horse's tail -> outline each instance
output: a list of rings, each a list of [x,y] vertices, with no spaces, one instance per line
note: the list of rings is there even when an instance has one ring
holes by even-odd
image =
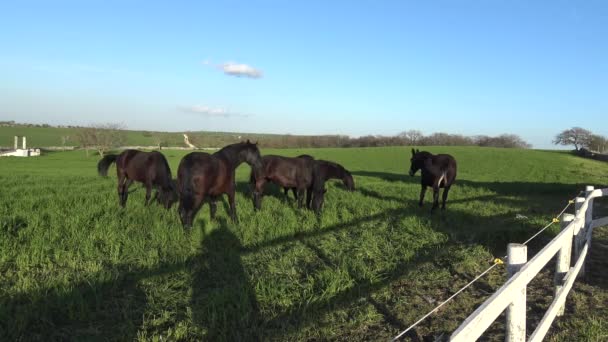
[[[118,155],[109,154],[104,157],[98,162],[97,167],[98,172],[100,176],[107,176],[107,172],[109,167],[112,163],[116,162]]]
[[[180,168],[178,171],[178,189],[180,204],[180,206],[182,209],[187,211],[193,209],[194,205],[194,190],[192,182],[192,178],[190,170],[186,168],[182,169],[182,165],[180,163]]]
[[[160,155],[159,162],[156,163],[156,173],[157,177],[160,176],[161,188],[162,186],[164,192],[172,188],[173,184],[172,183],[172,173],[168,163],[166,159],[163,155],[159,153]]]

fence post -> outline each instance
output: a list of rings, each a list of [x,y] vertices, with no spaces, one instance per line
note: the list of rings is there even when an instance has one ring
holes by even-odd
[[[507,307],[506,318],[506,329],[505,342],[525,342],[526,338],[526,285],[521,290],[521,292],[515,295],[511,304]],[[511,243],[508,246],[508,252],[507,267],[508,277],[510,278],[524,266],[527,261],[527,245]]]
[[[571,258],[573,238],[574,234],[572,234],[568,240],[564,244],[559,251],[557,256],[556,269],[554,280],[555,295],[557,296],[558,292],[563,286],[563,281],[565,276],[569,270],[571,262]],[[566,229],[570,223],[574,220],[575,216],[571,214],[565,214],[562,216],[561,227],[562,230]],[[565,308],[565,304],[560,306],[557,312],[558,317],[563,315]]]
[[[589,248],[591,247],[591,238],[589,238],[589,241],[586,241],[588,231],[591,229],[591,223],[593,219],[593,208],[594,200],[590,199],[588,203],[587,209],[585,215],[585,219],[583,233],[581,239],[581,243],[580,248],[582,249],[585,243],[589,242]],[[585,197],[587,197],[595,190],[594,186],[586,186],[585,191]],[[586,271],[586,262],[584,261],[578,276],[584,276]],[[591,234],[588,235],[591,236]],[[589,249],[588,253],[589,255]]]
[[[574,234],[575,238],[574,249],[574,262],[576,262],[580,256],[580,252],[583,246],[584,236],[584,222],[585,218],[580,220],[576,220],[575,225]],[[585,197],[575,197],[575,215],[579,215],[581,208],[585,201]],[[579,276],[581,274],[579,271]],[[581,271],[582,273],[582,268]]]

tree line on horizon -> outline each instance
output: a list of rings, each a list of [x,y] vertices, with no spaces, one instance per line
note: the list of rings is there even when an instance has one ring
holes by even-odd
[[[532,146],[516,134],[504,134],[494,137],[485,135],[469,136],[439,132],[425,135],[420,130],[407,130],[393,136],[369,135],[358,137],[352,137],[345,135],[296,135],[286,134],[282,135],[274,134],[223,134],[200,132],[187,132],[190,142],[200,148],[207,147],[220,147],[246,139],[259,142],[261,146],[268,148],[286,148],[357,147],[406,146],[471,146],[513,148],[528,148]],[[75,128],[73,136],[62,136],[61,141],[63,146],[76,143],[79,147],[87,150],[95,150],[101,155],[112,149],[120,148],[128,143],[128,132],[123,124],[114,123],[94,124],[84,127],[55,126],[62,128]],[[140,133],[158,149],[171,146],[186,147],[181,136],[181,132],[175,133],[144,131],[130,131],[136,133]],[[55,127],[47,124],[19,124],[12,121],[1,121],[0,125],[35,127]]]

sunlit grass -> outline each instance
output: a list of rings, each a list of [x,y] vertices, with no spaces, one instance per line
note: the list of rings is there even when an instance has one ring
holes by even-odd
[[[608,167],[603,163],[577,158],[565,153],[507,149],[434,147],[427,150],[454,154],[459,164],[457,182],[449,196],[447,212],[430,215],[430,192],[425,207],[418,208],[419,178],[406,176],[409,160],[409,148],[314,149],[262,150],[263,154],[297,155],[304,153],[339,162],[353,173],[358,191],[346,192],[338,181],[329,184],[323,215],[318,218],[308,210],[298,210],[293,199],[286,199],[278,188],[269,187],[260,212],[254,212],[247,185],[249,169],[245,164],[237,172],[239,192],[237,198],[239,225],[230,222],[225,203],[218,205],[218,219],[211,223],[207,205],[198,214],[192,231],[183,231],[175,209],[167,211],[158,206],[144,207],[144,191],[133,185],[126,209],[119,208],[113,166],[107,179],[96,175],[97,156],[86,158],[82,151],[51,153],[39,158],[0,159],[0,340],[73,340],[78,339],[145,340],[164,339],[185,340],[305,340],[309,339],[386,340],[486,268],[509,242],[522,242],[548,221],[586,184],[601,185],[608,177]],[[486,297],[472,289],[417,330],[422,336],[439,336],[450,331]],[[494,289],[505,280],[500,269],[484,278],[482,289]],[[184,151],[163,151],[169,160],[174,175]],[[596,327],[606,321],[591,325],[588,336],[594,336]],[[555,234],[557,227],[541,237],[545,240]],[[527,220],[516,220],[516,214],[526,215]]]

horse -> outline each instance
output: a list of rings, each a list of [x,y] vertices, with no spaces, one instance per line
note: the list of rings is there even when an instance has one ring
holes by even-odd
[[[103,157],[98,163],[97,167],[99,175],[106,177],[109,166],[113,163],[116,163],[118,182],[118,190],[119,202],[122,207],[125,207],[128,197],[128,189],[134,180],[143,183],[146,188],[145,206],[150,203],[151,192],[153,188],[157,188],[155,194],[153,201],[156,200],[168,209],[177,201],[177,193],[174,185],[172,179],[171,171],[164,155],[157,151],[147,152],[132,149],[128,149],[117,155],[113,154],[109,154]]]
[[[253,193],[254,205],[257,210],[261,209],[261,203],[264,187],[267,182],[272,182],[288,189],[295,188],[299,208],[303,207],[304,194],[306,191],[307,203],[309,203],[311,194],[313,177],[313,164],[314,160],[310,158],[295,158],[272,155],[266,155],[262,157],[262,169],[260,173],[251,172],[250,183],[253,189]]]
[[[332,179],[341,179],[344,185],[348,191],[355,191],[355,185],[354,180],[350,172],[341,165],[330,161],[322,160],[317,160],[314,162],[313,173],[312,206],[312,208],[317,214],[320,213],[324,201],[324,197],[326,190],[324,186],[326,181]],[[312,203],[308,203],[309,209]]]
[[[314,160],[314,156],[313,158],[312,156],[305,154],[295,157],[298,158],[303,158],[309,160]],[[295,187],[292,188],[291,189],[293,194],[295,199],[298,200],[298,197],[297,190]],[[290,188],[286,187],[284,187],[284,193],[287,198],[288,196],[288,192],[290,189]]]
[[[210,216],[213,221],[215,217],[216,209],[216,201],[222,194],[227,194],[230,207],[230,216],[233,222],[237,222],[235,199],[236,184],[235,179],[235,169],[244,161],[252,167],[253,173],[258,174],[262,168],[262,159],[257,144],[248,141],[229,145],[212,154],[201,152],[192,152],[183,157],[178,168],[177,181],[179,196],[179,215],[184,228],[191,228],[195,215],[206,200],[210,205]]]
[[[411,177],[419,170],[421,170],[421,188],[419,206],[422,206],[427,186],[432,186],[433,190],[433,204],[431,212],[435,210],[438,206],[439,189],[444,188],[442,196],[442,205],[441,210],[445,209],[446,202],[449,191],[456,178],[457,170],[457,165],[456,161],[451,155],[445,154],[434,155],[428,152],[416,150],[412,149],[411,167],[409,173]]]

